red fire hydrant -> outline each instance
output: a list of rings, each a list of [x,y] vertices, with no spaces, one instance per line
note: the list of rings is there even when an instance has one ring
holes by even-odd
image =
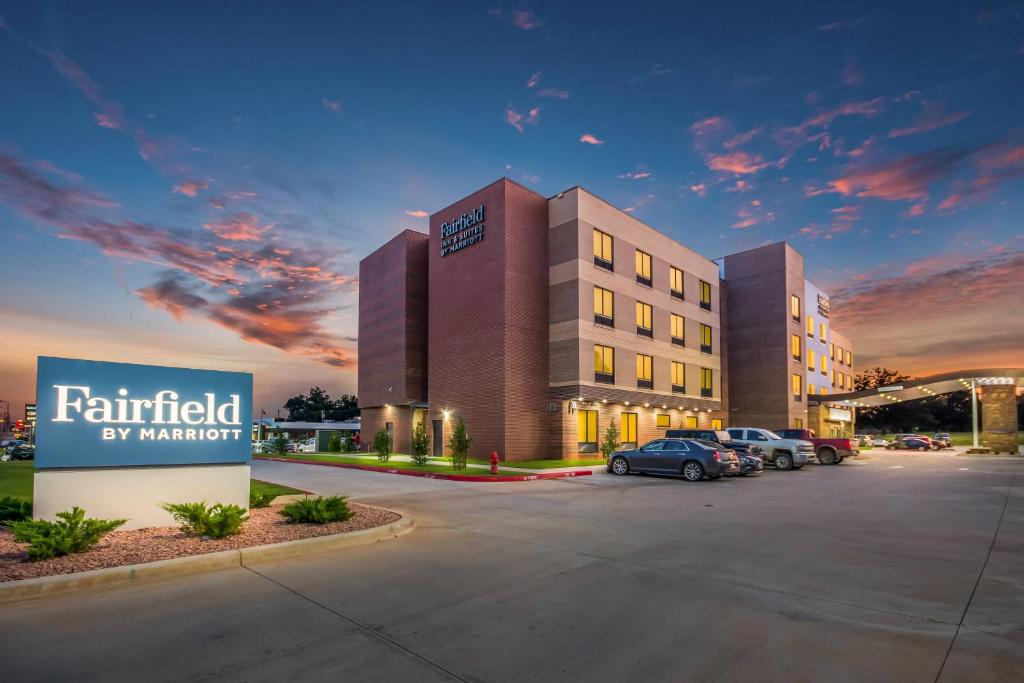
[[[498,455],[495,450],[490,457],[490,472],[493,476],[498,474],[498,467],[499,459]]]

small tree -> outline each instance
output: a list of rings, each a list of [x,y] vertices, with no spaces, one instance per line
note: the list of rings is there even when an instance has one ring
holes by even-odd
[[[337,453],[342,450],[342,444],[340,432],[333,432],[329,438],[327,448],[328,452]]]
[[[348,453],[355,452],[356,450],[355,442],[351,435],[348,435],[344,438],[343,447],[344,452]]]
[[[618,450],[620,444],[618,440],[619,434],[614,422],[609,424],[600,447],[601,452],[606,459],[610,456],[612,452]]]
[[[386,430],[380,430],[375,435],[373,443],[373,447],[377,454],[379,461],[385,463],[389,462],[391,451],[391,438]]]
[[[272,440],[274,454],[282,455],[287,453],[287,438],[283,432],[279,432]]]
[[[428,459],[428,453],[429,441],[424,421],[421,421],[414,427],[411,438],[412,459],[415,464],[419,466],[427,465]]]
[[[463,419],[460,417],[459,421],[451,436],[449,443],[449,448],[451,452],[452,465],[453,469],[465,469],[466,465],[467,457],[471,442],[471,438],[468,436]]]

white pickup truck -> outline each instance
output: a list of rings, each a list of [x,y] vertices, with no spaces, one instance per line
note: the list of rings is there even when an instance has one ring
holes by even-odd
[[[799,469],[815,456],[814,445],[808,441],[793,439],[784,439],[768,429],[733,427],[726,430],[732,439],[741,443],[758,445],[764,452],[765,462],[773,464],[779,470]]]

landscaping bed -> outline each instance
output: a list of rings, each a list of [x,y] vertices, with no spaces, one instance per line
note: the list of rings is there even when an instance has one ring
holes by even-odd
[[[112,567],[134,565],[175,558],[352,532],[386,525],[397,521],[402,517],[394,512],[349,502],[348,506],[355,515],[345,521],[322,524],[289,524],[280,513],[281,505],[249,510],[249,518],[243,525],[239,534],[216,540],[187,535],[173,526],[111,532],[89,551],[35,562],[27,561],[26,544],[14,542],[11,532],[0,530],[0,582],[72,573]]]
[[[459,470],[452,467],[450,463],[435,460],[425,465],[417,465],[412,462],[400,460],[391,460],[387,463],[372,459],[341,455],[305,454],[289,454],[285,455],[266,455],[254,456],[254,461],[263,459],[270,460],[314,463],[341,464],[357,466],[363,469],[396,470],[407,470],[413,472],[453,475],[490,476],[489,469],[471,468]],[[512,470],[499,469],[498,476],[521,476],[523,472]]]

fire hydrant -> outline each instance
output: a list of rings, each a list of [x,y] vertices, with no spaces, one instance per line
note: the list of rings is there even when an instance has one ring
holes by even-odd
[[[499,458],[496,451],[491,453],[490,460],[490,472],[493,476],[498,474],[498,468]]]

